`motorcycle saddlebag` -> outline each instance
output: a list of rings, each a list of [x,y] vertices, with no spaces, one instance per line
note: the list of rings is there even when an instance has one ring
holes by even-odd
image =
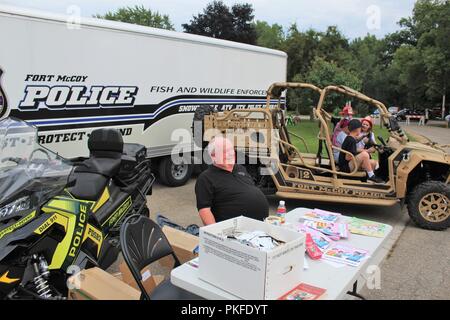
[[[146,160],[146,150],[145,146],[138,144],[126,143],[124,144],[123,153],[121,159],[121,164],[119,174],[119,178],[127,180],[133,177],[139,170],[139,165]]]

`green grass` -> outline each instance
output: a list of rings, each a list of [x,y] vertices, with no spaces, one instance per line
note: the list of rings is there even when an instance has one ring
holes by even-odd
[[[300,136],[304,139],[309,150],[307,151],[303,142],[299,139],[291,135],[291,140],[294,145],[298,148],[300,152],[307,152],[316,154],[318,149],[318,140],[317,138],[319,130],[319,122],[315,121],[307,120],[303,120],[297,125],[288,125],[288,131]],[[387,129],[378,127],[380,126],[375,124],[374,132],[376,137],[381,135],[385,141],[386,141],[389,136]],[[333,124],[329,124],[329,128],[333,128]],[[327,154],[324,149],[323,154]],[[377,142],[381,144],[378,140]]]

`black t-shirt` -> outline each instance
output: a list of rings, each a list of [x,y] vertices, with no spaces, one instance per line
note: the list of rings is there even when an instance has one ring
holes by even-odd
[[[269,215],[269,205],[265,196],[260,189],[255,186],[252,178],[243,166],[235,164],[232,173],[212,165],[200,175],[197,179],[195,188],[198,210],[210,207],[217,223],[218,222],[243,215],[252,219],[263,220]]]
[[[357,142],[355,138],[349,135],[348,135],[342,144],[341,149],[342,149],[351,153],[356,156],[357,154]],[[344,172],[350,172],[349,163],[349,162],[346,158],[346,154],[342,152],[340,152],[339,156],[339,160],[338,165],[339,163],[339,169]]]

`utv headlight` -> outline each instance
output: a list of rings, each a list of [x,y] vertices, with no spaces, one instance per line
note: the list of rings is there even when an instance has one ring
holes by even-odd
[[[8,216],[16,212],[26,210],[30,208],[30,199],[27,195],[27,197],[23,197],[16,200],[0,208],[0,218],[3,218]]]

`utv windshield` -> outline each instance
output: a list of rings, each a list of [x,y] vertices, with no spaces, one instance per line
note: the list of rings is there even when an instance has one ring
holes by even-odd
[[[30,125],[23,121],[12,118],[6,118],[0,122],[0,206],[18,198],[24,197],[27,193],[57,190],[61,190],[67,185],[67,181],[72,169],[72,165],[66,160],[49,150],[43,147],[38,144],[38,132],[36,127]],[[0,208],[0,215],[3,213]]]

